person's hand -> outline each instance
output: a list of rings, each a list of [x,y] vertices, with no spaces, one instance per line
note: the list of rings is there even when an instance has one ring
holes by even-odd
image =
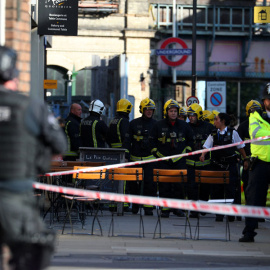
[[[249,160],[244,160],[243,167],[244,170],[248,170],[249,166]]]
[[[204,155],[201,155],[199,159],[200,159],[201,162],[204,162],[205,160],[205,159]]]

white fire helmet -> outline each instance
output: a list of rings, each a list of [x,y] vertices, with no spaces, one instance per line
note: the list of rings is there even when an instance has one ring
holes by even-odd
[[[99,101],[101,100],[96,99],[96,100],[91,101],[89,109],[90,113],[91,111],[94,112],[95,112],[101,115],[105,113],[105,107],[103,103],[104,102]]]

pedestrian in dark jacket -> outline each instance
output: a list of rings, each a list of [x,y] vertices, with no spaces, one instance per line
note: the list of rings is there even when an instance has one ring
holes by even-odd
[[[66,152],[64,160],[75,161],[79,158],[79,147],[81,147],[80,128],[81,116],[82,112],[82,108],[79,104],[75,103],[73,103],[70,108],[70,112],[65,122],[65,132],[67,136],[68,144],[68,151]]]

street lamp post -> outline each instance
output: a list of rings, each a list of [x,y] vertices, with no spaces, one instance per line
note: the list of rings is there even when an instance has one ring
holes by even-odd
[[[197,77],[196,74],[196,33],[197,15],[197,0],[193,0],[193,19],[192,36],[192,96],[195,96],[196,84]]]
[[[67,74],[68,78],[67,83],[67,105],[69,106],[71,105],[72,91],[72,71],[68,70]]]

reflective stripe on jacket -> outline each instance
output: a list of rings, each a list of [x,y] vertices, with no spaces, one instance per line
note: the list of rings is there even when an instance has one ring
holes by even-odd
[[[261,117],[259,113],[255,111],[255,112],[250,114],[249,121],[249,130],[250,138],[252,139],[265,136],[269,136],[270,134],[270,124]],[[266,140],[260,141],[258,141],[251,143],[251,152],[252,156],[258,156],[259,159],[266,162],[270,162],[270,139]]]

